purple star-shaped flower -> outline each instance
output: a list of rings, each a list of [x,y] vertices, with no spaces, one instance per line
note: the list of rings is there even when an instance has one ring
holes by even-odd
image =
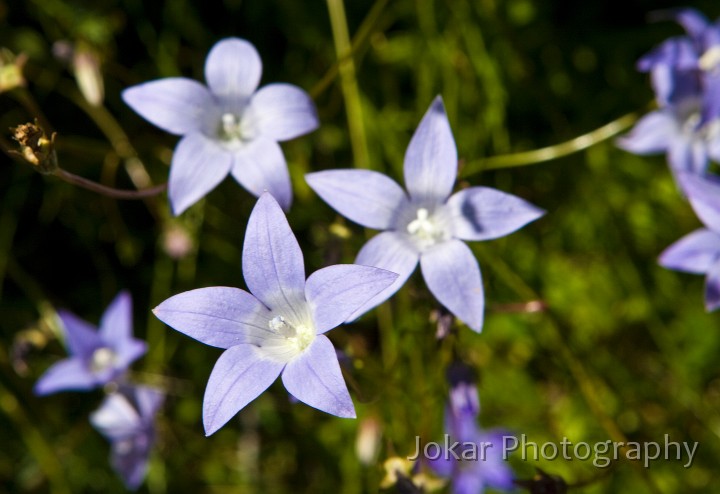
[[[374,267],[355,265],[335,265],[316,271],[306,279],[302,252],[279,205],[270,194],[265,193],[259,199],[249,219],[244,242],[242,267],[245,280],[251,294],[238,288],[214,287],[194,290],[173,296],[154,309],[155,315],[173,328],[205,344],[226,349],[216,363],[208,381],[203,404],[203,421],[207,436],[214,433],[240,410],[265,390],[281,375],[284,386],[298,400],[325,412],[342,417],[355,417],[354,407],[343,379],[334,347],[324,333],[345,322],[352,313],[395,281],[398,275]]]
[[[480,270],[471,250],[461,240],[488,240],[504,236],[543,215],[543,211],[517,197],[486,187],[471,187],[451,195],[457,173],[457,151],[441,97],[439,95],[432,103],[411,140],[405,155],[404,174],[409,195],[393,180],[378,172],[363,170],[329,170],[306,175],[307,182],[330,206],[349,219],[366,227],[385,230],[365,244],[356,258],[357,264],[371,265],[399,273],[397,281],[354,314],[351,319],[388,299],[404,284],[419,263],[428,288],[440,302],[475,331],[480,332],[483,324],[484,296]]]
[[[129,489],[133,490],[139,487],[145,477],[149,457],[155,442],[155,416],[164,399],[163,394],[155,389],[143,386],[135,386],[107,396],[100,407],[90,417],[91,424],[111,442],[111,465]]]
[[[696,274],[706,274],[705,299],[706,311],[712,311],[720,308],[720,180],[709,176],[702,177],[684,173],[679,179],[686,195],[697,215],[707,228],[701,228],[687,235],[666,249],[659,258],[660,265],[666,268]]]
[[[45,395],[64,390],[89,390],[105,384],[117,378],[126,371],[130,364],[147,352],[146,343],[132,337],[132,310],[130,294],[122,291],[113,301],[102,316],[99,330],[67,311],[58,311],[64,330],[70,357],[54,364],[43,374],[34,387],[35,395]]]
[[[178,215],[218,185],[229,173],[252,194],[258,196],[265,190],[270,191],[286,210],[292,202],[292,187],[285,159],[278,143],[307,133],[317,128],[318,120],[313,102],[303,90],[290,84],[270,84],[257,90],[262,70],[261,60],[253,45],[243,39],[229,38],[220,41],[210,50],[205,65],[206,87],[196,81],[180,77],[162,79],[130,87],[123,92],[123,100],[145,119],[169,133],[183,136],[176,147],[171,164],[168,192],[174,214]]]

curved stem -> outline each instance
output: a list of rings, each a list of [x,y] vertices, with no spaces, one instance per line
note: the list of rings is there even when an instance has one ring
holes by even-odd
[[[165,191],[167,187],[166,183],[151,187],[138,190],[122,190],[109,187],[66,171],[62,169],[59,169],[53,174],[62,180],[69,183],[115,199],[130,200],[134,200],[143,199],[157,195]]]

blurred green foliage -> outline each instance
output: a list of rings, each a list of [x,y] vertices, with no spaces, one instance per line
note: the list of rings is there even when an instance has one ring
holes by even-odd
[[[37,377],[64,353],[53,311],[62,306],[95,323],[108,302],[123,287],[134,294],[135,334],[148,340],[151,351],[135,368],[138,381],[164,386],[169,396],[159,422],[160,438],[143,491],[155,494],[183,492],[376,492],[385,457],[411,454],[418,434],[426,441],[440,438],[447,390],[445,367],[458,358],[479,371],[483,426],[499,426],[536,442],[628,440],[700,442],[692,468],[678,461],[654,462],[649,470],[626,460],[600,470],[587,461],[511,461],[519,478],[531,478],[535,466],[564,477],[580,493],[631,493],[716,492],[720,447],[720,340],[717,315],[703,313],[703,278],[662,270],[655,261],[661,250],[700,224],[678,193],[662,157],[640,158],[615,149],[611,139],[569,156],[534,166],[488,171],[465,178],[465,184],[483,184],[516,194],[549,211],[545,218],[504,239],[472,245],[483,270],[489,309],[481,336],[462,326],[438,343],[430,313],[435,303],[417,275],[394,299],[355,324],[329,333],[336,346],[349,357],[345,371],[360,419],[342,420],[290,402],[281,386],[274,386],[210,439],[202,435],[201,404],[205,382],[219,353],[163,326],[148,310],[169,296],[194,287],[241,286],[241,245],[253,198],[230,179],[180,218],[169,218],[166,199],[118,202],[34,173],[28,166],[3,158],[0,173],[0,491],[24,493],[123,492],[122,484],[109,468],[107,443],[86,421],[103,393],[65,393],[39,399],[30,392]],[[121,188],[165,180],[175,139],[143,121],[119,100],[122,88],[155,78],[180,75],[201,79],[205,53],[221,37],[238,36],[254,42],[264,61],[263,83],[286,80],[314,93],[322,128],[284,146],[297,198],[289,218],[305,252],[308,271],[336,262],[351,262],[370,232],[346,223],[310,191],[302,177],[307,171],[363,165],[401,178],[403,154],[412,133],[435,94],[442,94],[463,162],[547,146],[588,132],[629,112],[645,110],[653,97],[646,76],[634,71],[635,59],[681,28],[669,23],[646,24],[647,11],[677,6],[666,1],[590,2],[511,0],[359,0],[345,3],[345,18],[331,19],[326,3],[285,0],[208,2],[119,0],[0,0],[0,46],[27,55],[27,87],[0,94],[0,128],[13,127],[37,117],[57,131],[60,163],[68,171]],[[84,103],[68,63],[52,55],[58,41],[97,53],[105,88],[104,107]],[[355,446],[359,428],[369,420],[379,424],[382,434],[374,461],[361,464]],[[355,71],[338,70],[332,23],[347,22]],[[190,238],[191,246],[180,259],[169,255],[168,241]],[[548,309],[538,313],[517,312],[516,306],[541,299]],[[720,14],[716,2],[698,0],[691,3],[712,18]]]

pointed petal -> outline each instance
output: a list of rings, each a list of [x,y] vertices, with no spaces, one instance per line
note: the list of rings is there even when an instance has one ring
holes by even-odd
[[[179,141],[172,159],[168,188],[168,192],[174,215],[179,215],[213,189],[226,177],[230,170],[232,163],[232,154],[223,148],[217,143],[200,134],[191,134],[184,137]]]
[[[65,390],[88,390],[94,388],[99,384],[96,378],[87,368],[81,359],[73,358],[59,361],[51,366],[40,378],[35,385],[33,392],[39,396],[46,395]]]
[[[317,271],[308,278],[305,289],[305,295],[313,313],[313,317],[318,334],[323,333],[340,325],[357,310],[382,291],[390,286],[399,276],[395,273],[373,267],[356,265],[333,265]]]
[[[148,422],[152,422],[155,415],[164,402],[164,393],[159,389],[147,386],[138,385],[135,388],[134,396],[137,403],[139,412],[144,421]]]
[[[649,113],[638,121],[630,133],[621,138],[617,139],[616,143],[620,148],[633,153],[642,155],[659,153],[664,152],[668,149],[668,143],[673,135],[679,132],[678,125],[670,111],[659,110]]]
[[[235,38],[227,38],[216,43],[208,54],[205,65],[205,78],[212,92],[222,100],[242,100],[249,97],[258,86],[262,72],[262,63],[258,53],[254,46],[246,40]]]
[[[101,319],[99,333],[104,341],[109,344],[117,344],[132,337],[132,303],[131,298],[128,292],[123,291],[114,299],[105,311]]]
[[[287,391],[300,401],[321,411],[344,418],[356,418],[355,410],[340,369],[335,349],[329,339],[323,335],[318,335],[311,345],[299,356],[287,364],[282,374],[282,381]]]
[[[403,235],[396,232],[382,232],[374,237],[365,244],[358,254],[355,263],[361,265],[377,267],[398,274],[397,278],[394,283],[374,297],[351,315],[347,320],[352,321],[371,309],[382,303],[396,293],[411,275],[418,263],[419,255],[412,245],[405,239]]]
[[[422,254],[420,260],[422,272],[428,287],[434,296],[449,310],[476,332],[481,332],[483,323],[484,299],[484,293],[479,266],[469,247],[459,240],[451,240],[438,245]]]
[[[720,233],[720,181],[716,178],[708,176],[701,176],[689,173],[684,173],[679,176],[679,180],[685,193],[695,212],[702,222],[710,229],[717,233]]]
[[[135,112],[154,125],[172,134],[180,135],[207,130],[210,123],[209,120],[215,112],[215,103],[210,93],[205,86],[194,80],[183,78],[166,78],[130,87],[123,91],[122,98]]]
[[[668,160],[672,172],[676,174],[683,173],[701,174],[705,172],[708,162],[707,150],[704,143],[699,138],[677,137],[671,141],[668,154]]]
[[[716,262],[709,270],[706,278],[705,291],[705,302],[706,310],[710,312],[720,308],[720,262]]]
[[[140,416],[137,411],[128,400],[126,397],[119,393],[115,393],[106,397],[99,409],[92,413],[90,417],[90,422],[101,434],[110,439],[116,439],[129,436],[136,432],[141,425]]]
[[[66,342],[70,354],[82,358],[87,358],[99,347],[103,345],[99,334],[94,326],[84,321],[68,311],[58,309],[57,313],[63,325]]]
[[[269,192],[278,202],[285,211],[289,210],[292,200],[292,186],[286,162],[280,146],[272,140],[261,137],[252,141],[235,153],[231,172],[234,178],[251,193],[258,197],[265,191]]]
[[[148,347],[147,343],[141,340],[132,338],[134,339],[125,340],[119,345],[115,347],[117,360],[114,367],[118,373],[122,373],[135,361],[147,353]]]
[[[462,190],[451,196],[447,203],[452,216],[454,236],[464,240],[487,240],[502,237],[541,217],[545,212],[519,197],[486,187],[473,187]]]
[[[679,8],[667,11],[668,16],[673,19],[679,24],[684,27],[687,32],[691,37],[698,38],[702,38],[704,32],[710,25],[710,23],[706,17],[699,11],[693,8]],[[662,12],[655,15],[662,15]]]
[[[405,183],[410,196],[416,200],[429,199],[442,202],[451,194],[457,174],[458,162],[456,146],[445,110],[442,98],[439,96],[433,101],[414,134],[406,151],[404,162],[404,169]]]
[[[377,229],[389,229],[394,226],[397,215],[408,202],[407,196],[401,187],[394,181],[385,175],[374,171],[364,170],[330,170],[307,174],[305,178],[310,187],[326,202],[334,209],[347,218],[365,227]]]
[[[258,348],[252,345],[242,344],[227,349],[220,357],[213,368],[206,389],[203,404],[203,420],[206,436],[211,435],[228,422],[232,417],[269,387],[277,378],[285,365],[284,363],[269,359],[263,357]]]
[[[279,205],[270,194],[266,193],[260,197],[249,218],[244,242],[242,266],[245,281],[251,292],[270,309],[293,307],[298,300],[304,300],[305,277],[303,256],[298,243]]]
[[[247,109],[247,117],[250,121],[250,127],[256,130],[264,137],[277,141],[285,141],[308,133],[316,129],[319,123],[314,103],[307,93],[298,87],[290,84],[278,83],[265,86],[254,94]]]
[[[209,287],[184,292],[169,298],[152,310],[156,317],[176,330],[207,345],[225,349],[241,343],[251,343],[256,344],[263,340],[265,335],[269,330],[268,322],[270,318],[268,309],[252,295],[240,289],[225,287]]]
[[[720,234],[711,231],[707,229],[699,229],[687,235],[667,248],[660,256],[659,261],[659,265],[669,269],[698,274],[706,273],[710,268],[720,257]]]

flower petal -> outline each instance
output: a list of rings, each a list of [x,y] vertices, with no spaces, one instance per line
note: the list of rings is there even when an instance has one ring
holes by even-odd
[[[659,263],[663,267],[674,270],[698,274],[706,273],[710,268],[720,257],[720,234],[711,231],[707,229],[699,229],[687,235],[667,248],[660,256]]]
[[[439,96],[433,101],[414,134],[406,151],[404,162],[404,169],[405,183],[410,196],[416,200],[426,200],[443,201],[451,194],[457,174],[458,162],[456,146],[445,110],[442,98]]]
[[[237,38],[228,38],[220,41],[213,46],[207,57],[205,65],[205,78],[212,92],[222,100],[242,100],[249,97],[258,86],[262,72],[262,64],[259,54],[253,45],[245,40]]]
[[[720,233],[720,181],[716,178],[708,176],[701,176],[689,173],[684,173],[679,176],[679,180],[685,193],[695,212],[702,222],[710,229],[717,233]]]
[[[99,384],[96,378],[87,368],[83,360],[76,358],[62,360],[52,365],[40,378],[35,385],[33,392],[39,396],[46,395],[65,390],[88,390],[94,388]]]
[[[189,134],[179,141],[172,159],[168,188],[168,192],[174,215],[179,215],[213,189],[226,177],[230,170],[232,163],[232,155],[218,144],[199,134]]]
[[[671,141],[668,151],[668,160],[671,170],[679,180],[678,173],[689,173],[698,174],[703,173],[707,167],[708,161],[707,149],[704,143],[700,139],[696,139],[684,137],[677,137]]]
[[[164,393],[159,390],[159,389],[147,386],[141,386],[139,385],[135,387],[134,397],[137,403],[141,418],[146,422],[152,422],[155,415],[164,402]]]
[[[668,16],[684,27],[687,32],[691,37],[698,38],[702,38],[705,31],[710,26],[710,22],[708,20],[702,13],[695,9],[691,8],[680,8],[667,11]],[[655,15],[663,15],[659,13]]]
[[[171,297],[152,310],[156,317],[176,330],[207,345],[225,349],[243,343],[251,343],[255,344],[264,339],[264,335],[269,332],[268,322],[270,318],[268,309],[252,295],[238,288],[220,287],[209,287],[184,292]]]
[[[365,227],[377,229],[388,229],[394,226],[398,214],[408,202],[407,196],[401,187],[394,181],[385,175],[374,171],[364,170],[330,170],[307,174],[305,178],[310,187],[326,202],[334,209],[347,218]]]
[[[486,187],[472,187],[460,191],[449,198],[448,203],[452,217],[454,236],[464,240],[488,240],[504,236],[517,230],[526,224],[541,217],[545,212],[519,197]]]
[[[284,363],[269,359],[263,357],[259,349],[253,345],[241,344],[228,349],[220,356],[213,369],[206,388],[203,404],[203,420],[206,436],[211,435],[227,423],[230,419],[271,385],[277,378],[285,365]]]
[[[384,302],[399,290],[415,269],[418,263],[419,255],[409,242],[405,239],[403,235],[396,232],[382,232],[368,241],[359,252],[355,262],[356,264],[381,268],[399,275],[394,283],[374,297],[351,315],[347,320],[352,321],[371,309]]]
[[[356,418],[355,410],[340,369],[335,349],[329,339],[323,335],[318,335],[311,345],[299,356],[287,364],[282,374],[282,381],[288,392],[300,401],[319,410],[344,418]]]
[[[140,415],[124,395],[119,393],[115,393],[106,397],[99,409],[98,409],[90,415],[90,422],[99,432],[109,439],[116,439],[126,437],[134,433],[141,426]]]
[[[132,303],[131,298],[128,292],[123,291],[117,295],[105,311],[101,319],[99,333],[103,340],[109,344],[118,344],[121,342],[132,338]]]
[[[706,310],[710,312],[720,308],[720,262],[715,262],[708,272],[706,279],[705,290],[705,302]]]
[[[484,301],[484,293],[480,270],[476,260],[469,247],[459,240],[451,240],[438,245],[422,254],[420,260],[422,272],[428,286],[433,295],[449,310],[476,332],[481,332],[483,323]]]
[[[620,148],[633,153],[642,155],[660,153],[668,149],[669,142],[679,131],[678,124],[670,111],[662,110],[649,113],[638,121],[630,133],[618,139],[616,143]]]
[[[379,293],[388,287],[398,278],[397,274],[379,268],[354,265],[333,265],[317,271],[308,278],[305,289],[305,295],[313,313],[314,320],[318,334],[323,333],[340,325],[357,310]]]
[[[286,162],[280,146],[272,140],[261,137],[252,141],[235,153],[231,172],[233,177],[252,194],[258,197],[265,191],[269,192],[278,202],[285,211],[289,210],[292,200],[292,186]]]
[[[135,361],[147,353],[148,347],[147,343],[141,340],[135,339],[128,339],[130,340],[125,340],[119,345],[115,347],[116,353],[116,362],[114,366],[118,374],[123,372]]]
[[[304,300],[305,276],[303,256],[298,243],[280,207],[271,194],[264,193],[257,202],[249,218],[244,242],[242,266],[245,281],[251,292],[270,309],[292,308],[298,300]]]
[[[276,141],[285,141],[308,133],[316,129],[319,123],[315,106],[312,100],[305,91],[294,85],[282,83],[266,85],[253,95],[246,112],[246,118],[250,119],[250,126],[255,129],[263,136]]]
[[[57,313],[63,325],[66,342],[70,354],[84,359],[89,357],[99,347],[103,345],[99,334],[94,326],[79,318],[70,312],[63,310],[58,310]]]
[[[209,124],[209,118],[215,113],[215,103],[210,93],[205,86],[194,80],[183,78],[166,78],[141,84],[125,89],[122,93],[122,98],[135,112],[154,125],[172,134],[182,135],[207,129]]]

